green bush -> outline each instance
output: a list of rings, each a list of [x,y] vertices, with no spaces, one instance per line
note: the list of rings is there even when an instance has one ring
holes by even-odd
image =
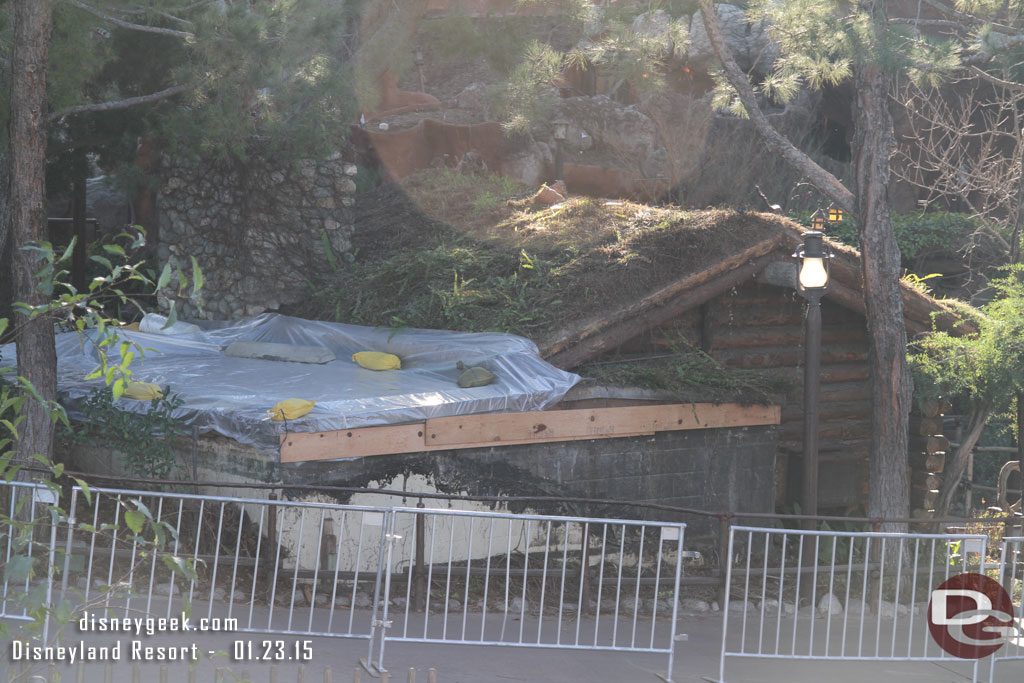
[[[172,415],[184,402],[179,396],[169,393],[169,387],[164,387],[164,397],[151,400],[147,413],[137,413],[122,409],[108,386],[96,388],[83,402],[81,410],[89,424],[77,426],[66,434],[72,441],[114,450],[123,454],[128,468],[133,475],[144,478],[167,479],[174,468],[175,460],[172,448],[174,438],[184,434],[188,428],[183,422]]]
[[[977,221],[966,214],[939,211],[928,213],[893,214],[892,218],[894,231],[904,260],[909,261],[931,253],[954,253],[977,228]],[[825,232],[831,238],[855,248],[859,248],[856,223],[848,216],[842,222],[827,224]],[[791,217],[801,225],[809,225],[811,212],[802,212]]]

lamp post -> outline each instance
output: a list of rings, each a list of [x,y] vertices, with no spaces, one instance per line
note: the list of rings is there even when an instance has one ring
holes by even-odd
[[[798,261],[798,290],[808,301],[805,334],[804,409],[804,431],[802,513],[808,515],[816,515],[818,511],[817,491],[818,485],[818,408],[820,381],[821,339],[821,314],[820,301],[827,288],[830,273],[829,260],[832,255],[824,240],[823,228],[826,220],[823,212],[819,209],[812,217],[812,229],[803,235],[804,241],[793,255]]]
[[[556,147],[555,152],[555,180],[563,180],[563,144],[568,135],[568,131],[569,121],[562,118],[552,121],[553,131],[553,135]]]

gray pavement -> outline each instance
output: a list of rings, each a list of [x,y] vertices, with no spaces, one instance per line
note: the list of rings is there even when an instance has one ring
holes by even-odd
[[[259,656],[269,640],[271,653],[281,652],[283,657],[301,656],[308,641],[310,657],[304,664],[304,683],[327,681],[323,670],[330,669],[332,683],[349,683],[359,676],[363,683],[373,680],[358,664],[367,654],[369,643],[366,639],[289,636],[239,632],[235,633],[172,633],[121,637],[121,661],[111,665],[92,663],[79,667],[57,666],[62,681],[113,682],[132,681],[135,668],[140,683],[177,682],[213,683],[218,668],[230,669],[219,680],[288,683],[300,681],[300,665],[295,659],[277,664],[258,661],[231,662],[230,655],[239,646],[241,653]],[[416,669],[415,681],[426,682],[428,668],[436,669],[438,683],[473,683],[523,681],[554,683],[624,682],[653,683],[665,672],[668,655],[652,653],[564,650],[437,643],[387,642],[384,661],[393,682],[409,682],[409,668]],[[725,678],[728,683],[791,683],[795,682],[862,683],[866,681],[905,681],[909,683],[958,683],[971,680],[971,662],[954,661],[914,663],[746,659],[728,659]],[[679,631],[688,634],[688,641],[678,642],[672,680],[687,683],[718,679],[721,632],[721,616],[683,617]],[[165,675],[159,662],[145,661],[132,664],[129,660],[133,640],[140,647],[189,648],[193,645],[204,655],[198,666],[168,662]],[[998,683],[1024,681],[1024,661],[1001,663],[996,674]],[[80,634],[73,629],[65,639],[68,643],[84,638],[87,645],[112,647],[119,639],[111,634]],[[6,680],[15,667],[10,661],[12,644],[8,644],[0,668]],[[988,681],[988,660],[981,660],[979,681]],[[46,667],[36,666],[38,674],[45,674]]]

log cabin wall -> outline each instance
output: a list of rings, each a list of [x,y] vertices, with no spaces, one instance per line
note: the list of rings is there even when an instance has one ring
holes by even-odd
[[[620,347],[620,353],[657,353],[683,342],[702,349],[727,366],[765,371],[791,384],[782,407],[782,422],[779,426],[775,498],[779,506],[791,505],[799,496],[802,467],[804,328],[806,301],[794,290],[752,281],[727,292]],[[822,369],[819,417],[820,455],[819,504],[822,510],[847,512],[866,501],[870,419],[870,390],[868,382],[868,343],[864,316],[825,298],[822,303]]]

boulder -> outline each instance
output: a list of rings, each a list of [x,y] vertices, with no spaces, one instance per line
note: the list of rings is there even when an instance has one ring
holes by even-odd
[[[753,603],[741,600],[739,601],[729,601],[727,609],[729,613],[741,613],[755,610]]]
[[[818,615],[822,617],[837,616],[842,615],[843,611],[843,605],[839,598],[831,593],[829,593],[821,597],[818,603],[817,608]]]
[[[474,82],[464,88],[456,97],[456,106],[460,109],[464,109],[481,112],[484,112],[484,120],[488,118],[486,113],[489,109],[489,97],[488,88],[486,84],[478,82]]]
[[[645,12],[636,16],[632,24],[631,29],[632,33],[637,36],[642,36],[656,40],[667,40],[669,36],[672,19],[665,10],[660,9]]]
[[[685,598],[680,601],[680,608],[684,613],[699,614],[704,614],[711,611],[711,607],[706,601],[692,598]]]
[[[559,180],[550,185],[544,184],[534,197],[534,201],[541,204],[550,205],[560,203],[566,199],[567,193],[564,183]]]
[[[609,156],[622,158],[625,165],[636,166],[630,162],[639,163],[637,149],[650,150],[659,147],[657,127],[654,122],[635,105],[623,106],[603,94],[592,97],[575,97],[562,99],[557,104],[552,118],[563,118],[569,121],[566,140],[562,143],[568,152],[579,152],[594,148],[607,152]]]
[[[726,43],[740,68],[745,71],[753,70],[759,73],[766,73],[779,55],[778,47],[768,39],[765,22],[748,23],[745,11],[733,5],[725,4],[715,4],[716,13]],[[698,12],[693,15],[690,31],[690,45],[688,53],[688,64],[706,69],[717,60],[708,38],[702,12]]]
[[[502,162],[500,168],[501,174],[516,180],[528,186],[538,186],[550,177],[550,171],[555,161],[550,147],[542,142],[534,142],[524,149],[505,158]]]

